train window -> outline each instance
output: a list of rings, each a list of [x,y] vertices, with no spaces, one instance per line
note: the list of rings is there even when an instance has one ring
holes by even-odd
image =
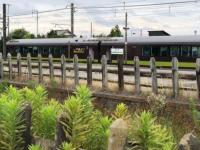
[[[145,56],[151,56],[151,46],[144,46],[142,50],[142,55]]]
[[[179,47],[177,46],[171,46],[170,48],[170,52],[172,57],[175,57],[179,55]]]
[[[37,55],[38,51],[38,47],[34,46],[36,47],[33,47],[33,54],[36,55]]]
[[[167,46],[163,47],[161,47],[160,50],[160,56],[165,56],[163,57],[169,56],[169,50]]]
[[[197,57],[198,55],[197,50],[199,49],[196,47],[192,47],[192,57]]]
[[[181,46],[181,56],[185,57],[189,57],[191,52],[191,47],[189,46]]]
[[[153,46],[152,49],[152,56],[160,56],[160,47],[158,46]]]
[[[20,51],[20,47],[16,47],[16,53],[19,53]]]
[[[192,57],[200,57],[200,47],[192,47]]]

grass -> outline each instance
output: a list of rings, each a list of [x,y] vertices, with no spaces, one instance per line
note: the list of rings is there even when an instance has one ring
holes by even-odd
[[[196,66],[197,65],[193,62],[179,62],[179,67],[182,68],[195,68]],[[156,64],[157,67],[169,67],[169,69],[172,65],[172,63],[168,61],[157,61]],[[145,67],[149,67],[150,66],[150,62],[148,61],[140,61],[140,65]],[[86,63],[87,60],[85,59],[79,59],[79,63]],[[133,61],[132,60],[128,60],[127,63],[127,65],[133,65]],[[32,57],[32,61],[35,62],[37,62],[38,58],[36,57]],[[57,62],[60,61],[60,58],[53,58],[53,61]],[[67,61],[73,62],[73,59],[70,59],[66,58],[66,62]],[[41,59],[44,61],[48,61],[48,57],[44,58]],[[117,60],[114,60],[113,59],[112,64],[116,64],[117,62]],[[22,61],[27,60],[27,58],[26,57],[22,57]],[[96,59],[92,62],[97,63],[98,63],[98,60]],[[16,60],[16,57],[13,57],[14,60]]]
[[[192,62],[179,62],[179,67],[182,68],[195,68],[196,66],[196,64]],[[159,67],[170,67],[168,68],[172,67],[172,63],[170,62],[160,61],[156,61],[156,66]],[[142,66],[149,67],[150,65],[150,61],[140,61],[140,65]],[[128,61],[127,64],[129,65],[133,65],[133,61]]]

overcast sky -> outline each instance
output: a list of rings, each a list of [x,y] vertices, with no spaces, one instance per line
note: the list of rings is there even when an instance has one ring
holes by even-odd
[[[127,6],[139,4],[144,4],[164,2],[184,1],[182,0],[115,0],[48,0],[0,0],[0,4],[6,3],[10,4],[10,25],[11,31],[17,28],[24,28],[35,34],[36,32],[36,15],[31,13],[35,10],[42,11],[66,7],[69,8],[72,1],[77,8],[75,14],[75,34],[79,35],[88,36],[90,35],[90,25],[93,21],[93,33],[96,34],[102,34],[100,33],[108,34],[111,28],[112,27],[118,24],[123,32],[124,20],[124,14],[125,10],[122,8],[96,9],[98,8],[90,9],[84,9],[83,6],[124,6],[123,2],[125,1]],[[189,35],[194,34],[195,29],[199,35],[200,33],[200,1],[196,0],[199,2],[185,4],[173,5],[157,6],[133,8],[125,8],[128,13],[128,26],[130,29],[128,35],[131,36],[139,36],[142,30],[142,35],[147,35],[147,30],[165,30],[173,35]],[[52,29],[70,29],[70,8],[65,10],[55,12],[39,14],[39,33],[45,33]],[[24,14],[31,14],[29,15],[15,17],[14,16]]]

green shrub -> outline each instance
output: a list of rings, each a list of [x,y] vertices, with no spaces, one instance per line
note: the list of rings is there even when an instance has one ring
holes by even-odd
[[[128,108],[125,104],[121,103],[119,104],[118,104],[113,114],[113,118],[116,119],[121,118],[125,120],[129,118],[128,109]]]
[[[109,129],[112,122],[112,119],[111,119],[107,117],[101,117],[98,119],[97,120],[91,133],[88,137],[88,141],[86,142],[88,142],[87,147],[88,150],[107,150],[108,145]]]
[[[6,90],[9,86],[10,84],[6,81],[2,81],[0,84],[0,94],[6,91]]]
[[[72,144],[67,143],[63,143],[60,149],[61,150],[75,150],[72,145]]]
[[[24,141],[23,140],[22,135],[25,128],[25,127],[23,123],[22,112],[23,107],[22,109],[23,104],[15,99],[11,100],[7,98],[9,97],[4,96],[0,98],[0,104],[2,108],[0,112],[1,119],[0,122],[0,149],[3,150],[14,150],[22,149]]]
[[[136,115],[136,118],[134,119],[130,129],[129,136],[129,138],[133,144],[138,146],[133,147],[133,149],[152,150],[150,149],[161,150],[172,150],[174,147],[174,138],[172,134],[171,130],[158,124],[155,122],[156,118],[154,118],[150,112],[143,111],[140,115]]]
[[[38,83],[34,80],[28,80],[27,85],[28,88],[31,89],[35,89],[38,85]]]
[[[198,128],[199,130],[200,126],[200,112],[197,108],[196,105],[197,105],[195,101],[194,100],[190,98],[189,101],[189,107],[191,112],[192,118],[195,124],[196,128]]]
[[[90,90],[83,86],[81,86],[77,88],[76,95],[71,97],[64,103],[63,110],[65,112],[65,116],[66,120],[63,123],[66,135],[66,136],[70,141],[74,148],[78,148],[77,149],[84,146],[87,141],[87,138],[88,136],[92,131],[93,126],[95,121],[95,119],[93,115],[94,114],[94,110],[93,106],[91,102],[91,95]]]
[[[39,119],[40,113],[40,112],[43,106],[44,106],[47,99],[47,92],[44,87],[43,87],[39,85],[40,86],[38,86],[34,89],[25,88],[19,91],[22,93],[24,101],[30,103],[32,107],[32,130],[33,134],[37,133],[38,131],[38,127],[40,123],[40,117]]]
[[[57,116],[60,110],[61,109],[57,101],[51,100],[48,104],[43,106],[40,111],[38,115],[39,115],[38,118],[39,118],[38,120],[39,122],[37,127],[35,127],[36,131],[36,135],[42,138],[49,139],[53,140],[55,136],[56,126],[56,124]]]
[[[28,149],[31,150],[42,150],[42,148],[38,145],[30,145]]]

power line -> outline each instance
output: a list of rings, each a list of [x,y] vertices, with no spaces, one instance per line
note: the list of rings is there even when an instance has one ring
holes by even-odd
[[[70,8],[65,7],[65,8],[54,9],[52,10],[38,11],[38,14],[47,13],[59,11],[65,10]],[[32,15],[32,13],[25,13],[27,14],[22,14],[10,16],[11,17],[24,16],[28,15]]]
[[[144,4],[128,5],[125,6],[127,8],[142,7],[158,6],[167,5],[183,4],[191,3],[195,3],[200,1],[198,0],[189,0],[185,1],[180,1],[172,2],[158,3]],[[104,9],[119,8],[124,8],[124,5],[122,7],[122,5],[120,6],[91,6],[75,7],[75,8],[80,10],[83,9]],[[54,9],[52,10],[38,11],[38,14],[47,13],[59,11],[70,9],[72,8],[66,7],[64,8]],[[21,16],[31,15],[33,13],[25,13],[27,14],[22,14],[10,16],[10,17],[14,17]]]
[[[143,7],[154,6],[169,5],[182,4],[191,3],[195,3],[200,1],[198,0],[192,0],[188,1],[180,1],[172,2],[158,3],[144,4],[130,5],[126,5],[125,7],[127,8],[130,7],[128,8],[132,7],[130,8],[139,7]],[[115,8],[124,8],[124,5],[122,7],[122,5],[120,6],[92,6],[78,7],[75,8],[79,9],[100,9]]]

